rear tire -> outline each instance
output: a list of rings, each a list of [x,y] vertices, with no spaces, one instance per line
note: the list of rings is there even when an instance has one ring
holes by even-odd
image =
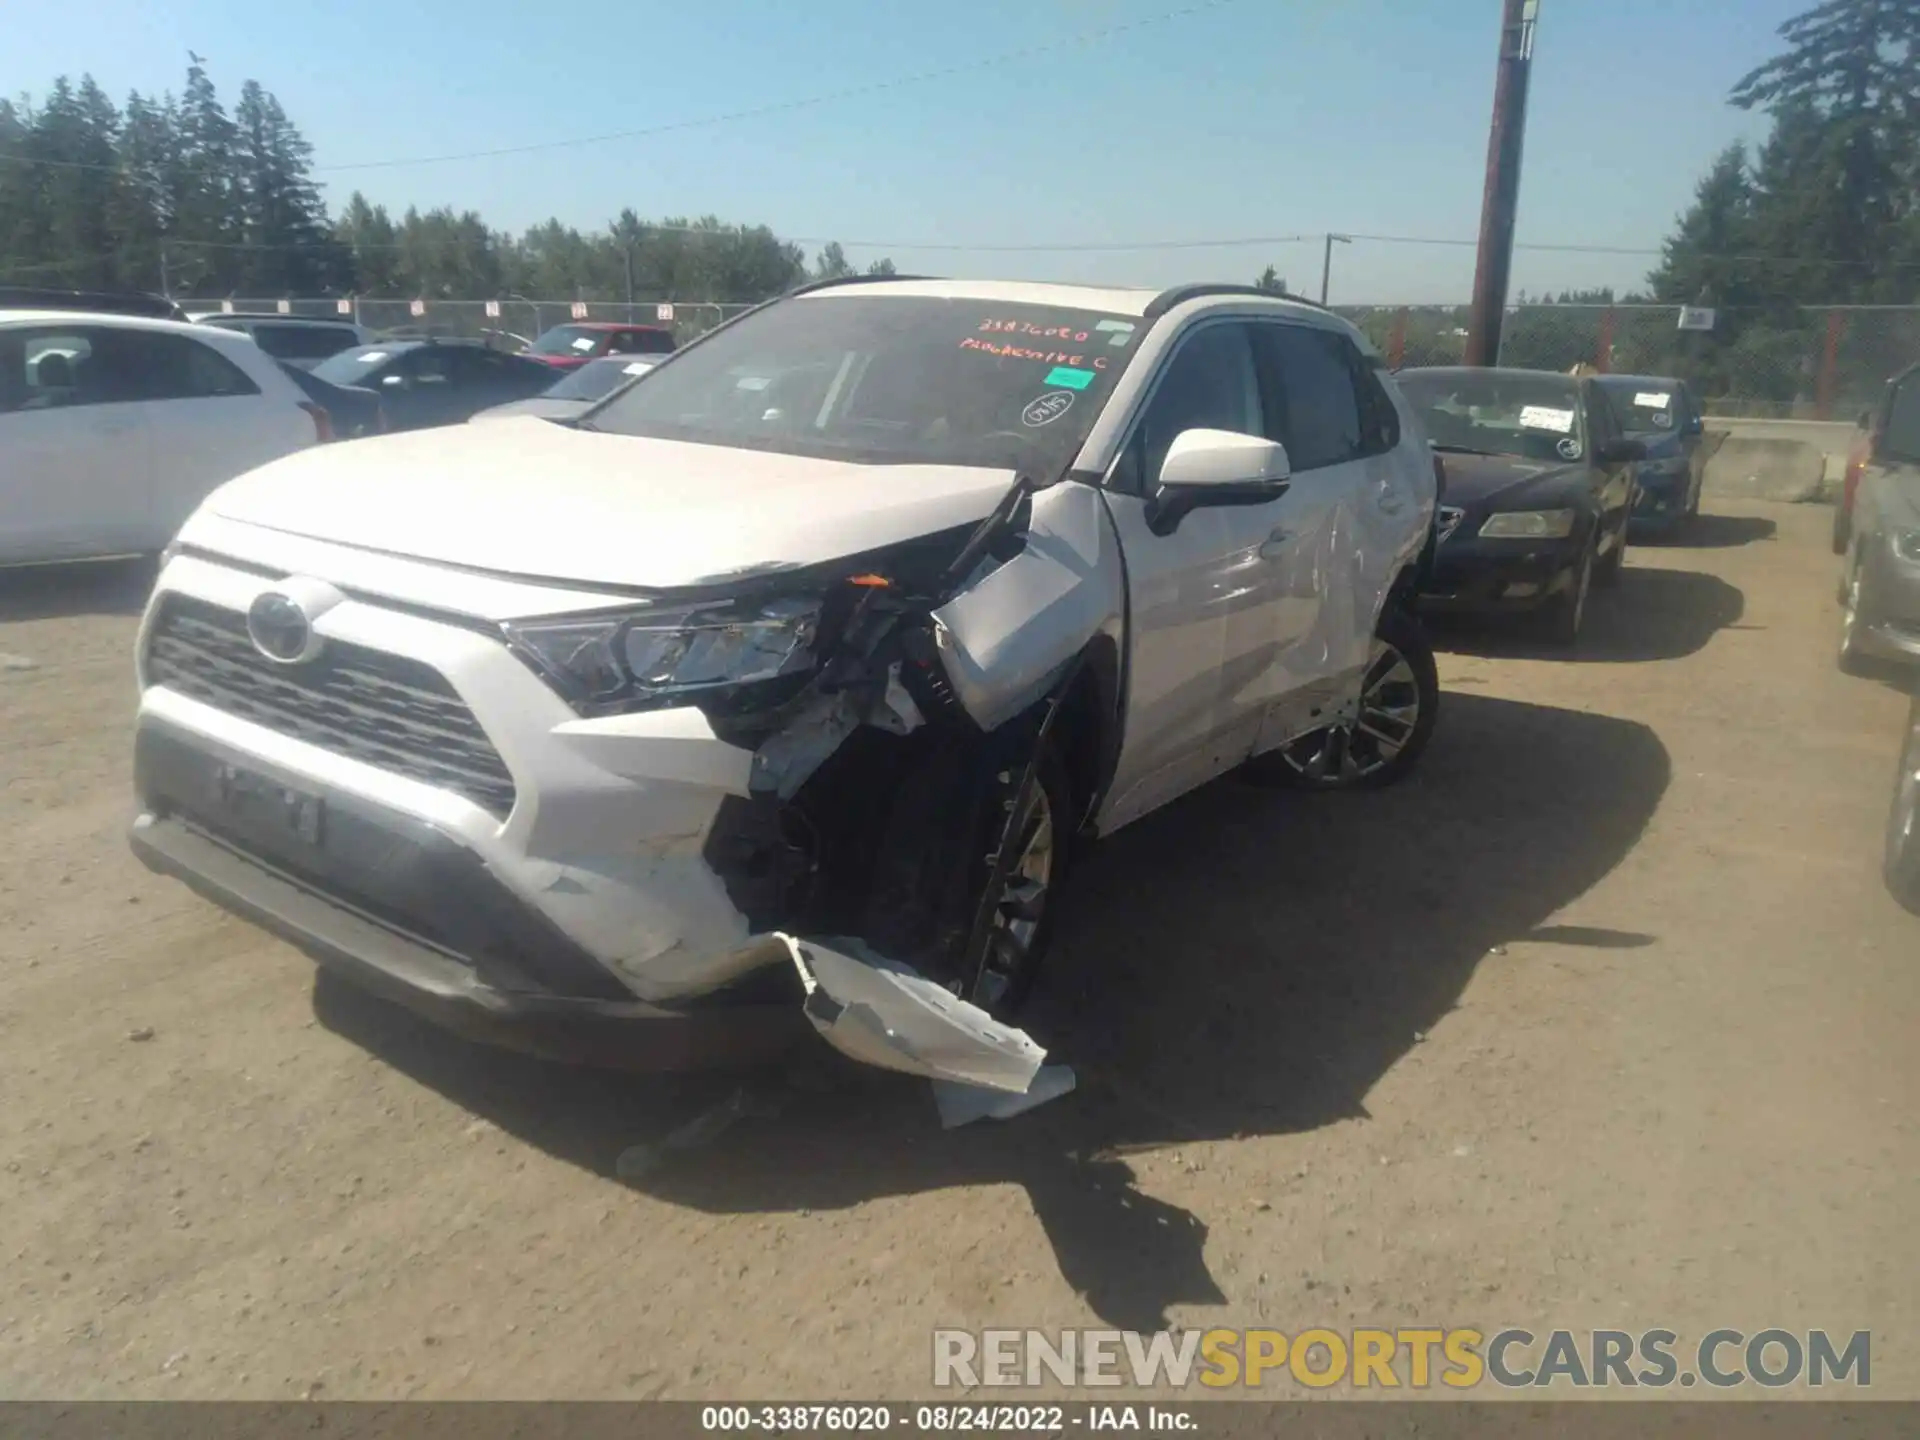
[[[1390,600],[1379,620],[1355,718],[1314,732],[1251,759],[1246,768],[1251,777],[1288,788],[1325,791],[1381,788],[1399,781],[1414,767],[1429,742],[1438,717],[1440,694],[1435,657],[1423,625],[1405,605]]]

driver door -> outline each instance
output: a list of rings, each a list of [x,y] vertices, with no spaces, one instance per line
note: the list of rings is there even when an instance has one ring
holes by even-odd
[[[1101,825],[1106,830],[1128,823],[1243,761],[1252,744],[1245,711],[1231,700],[1288,640],[1287,597],[1299,558],[1288,495],[1264,504],[1198,507],[1164,535],[1149,523],[1147,504],[1166,454],[1177,434],[1200,427],[1267,437],[1251,328],[1245,320],[1202,320],[1183,336],[1157,376],[1109,481],[1109,506],[1126,560],[1130,620],[1126,735]]]

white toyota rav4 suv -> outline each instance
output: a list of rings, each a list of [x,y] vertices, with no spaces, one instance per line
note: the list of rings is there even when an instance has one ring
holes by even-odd
[[[1437,471],[1419,422],[1357,330],[1325,310],[1226,285],[1153,292],[1029,284],[884,279],[817,284],[747,312],[564,425],[531,418],[314,449],[261,467],[212,494],[170,550],[139,637],[136,850],[144,860],[372,988],[467,1032],[548,1054],[648,1068],[748,1054],[811,1022],[869,1060],[933,1017],[956,1049],[1006,1039],[1001,1022],[1034,979],[1074,842],[1109,833],[1237,765],[1311,788],[1378,784],[1403,774],[1427,742],[1438,704],[1432,656],[1407,606],[1431,538]],[[941,1073],[925,1053],[896,1067]]]

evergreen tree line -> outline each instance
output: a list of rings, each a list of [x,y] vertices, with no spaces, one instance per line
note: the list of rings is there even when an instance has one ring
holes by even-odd
[[[90,76],[57,80],[42,100],[0,101],[0,278],[19,284],[160,291],[180,297],[368,296],[402,298],[493,298],[518,293],[539,298],[756,301],[812,278],[855,273],[838,242],[827,245],[810,264],[802,250],[765,226],[728,225],[714,216],[647,221],[628,207],[601,233],[586,233],[553,219],[515,236],[489,227],[477,212],[410,208],[397,218],[356,191],[332,217],[313,177],[312,148],[272,94],[249,79],[229,113],[196,56],[180,96],[133,94],[118,108]],[[879,260],[867,272],[893,273],[891,260]]]

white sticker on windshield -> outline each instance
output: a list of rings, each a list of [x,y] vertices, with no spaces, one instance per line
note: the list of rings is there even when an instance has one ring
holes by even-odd
[[[1575,411],[1541,406],[1524,406],[1520,412],[1519,421],[1522,428],[1545,430],[1566,435],[1572,431],[1575,417]]]
[[[1556,451],[1564,459],[1571,461],[1577,460],[1581,457],[1582,449],[1580,442],[1576,439],[1570,436],[1556,442]]]
[[[771,377],[763,376],[743,376],[737,382],[736,389],[754,392],[765,390],[769,386]]]
[[[641,362],[635,361],[624,366],[622,373],[628,375],[638,375],[648,371],[654,366],[649,362]]]
[[[571,343],[571,348],[578,351],[588,351],[593,349],[598,342],[596,337],[582,336],[574,339]]]
[[[359,356],[359,363],[366,364],[376,364],[388,359],[388,353],[376,350]]]
[[[1670,396],[1664,393],[1652,392],[1635,393],[1633,402],[1636,407],[1664,410],[1670,404]]]

